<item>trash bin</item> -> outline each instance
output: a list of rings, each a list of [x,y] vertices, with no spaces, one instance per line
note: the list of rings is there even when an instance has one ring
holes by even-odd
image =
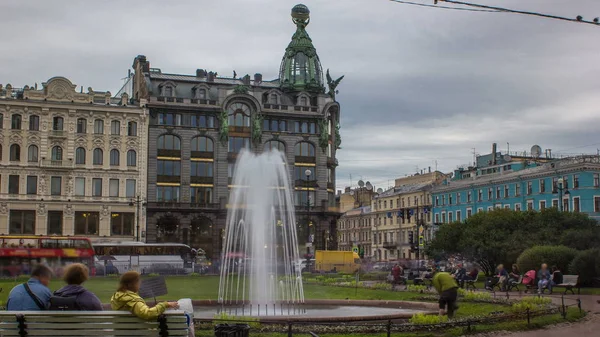
[[[219,324],[215,326],[215,332],[214,337],[248,337],[249,335],[250,326],[247,324]]]

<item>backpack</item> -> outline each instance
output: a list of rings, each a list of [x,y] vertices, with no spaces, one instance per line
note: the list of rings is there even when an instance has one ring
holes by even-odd
[[[81,310],[77,302],[77,296],[68,296],[66,297],[54,295],[50,299],[50,305],[49,310],[66,311]]]

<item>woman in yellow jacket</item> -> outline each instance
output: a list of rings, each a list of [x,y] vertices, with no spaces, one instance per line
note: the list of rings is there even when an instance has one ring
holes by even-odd
[[[112,310],[124,310],[129,311],[137,317],[147,320],[155,320],[168,308],[178,309],[178,302],[162,302],[151,308],[147,306],[145,302],[138,294],[141,282],[140,274],[134,271],[130,271],[125,273],[121,276],[118,290],[111,298],[111,306]]]

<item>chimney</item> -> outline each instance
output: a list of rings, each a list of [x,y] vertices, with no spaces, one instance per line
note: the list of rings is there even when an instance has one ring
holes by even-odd
[[[202,78],[206,77],[206,72],[202,69],[197,69],[196,72],[196,77],[198,77]]]
[[[262,74],[258,73],[254,74],[254,79],[255,85],[261,83],[262,81]]]
[[[211,71],[212,72],[208,72],[207,81],[210,82],[214,82],[215,77],[215,73]]]
[[[496,157],[497,149],[497,145],[498,144],[494,143],[492,145],[492,165],[496,165]]]
[[[431,168],[429,165],[428,169],[428,173],[431,173]]]

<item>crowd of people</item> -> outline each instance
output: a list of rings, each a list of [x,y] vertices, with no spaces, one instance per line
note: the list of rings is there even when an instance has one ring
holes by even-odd
[[[31,272],[31,277],[28,281],[13,288],[8,296],[7,310],[12,311],[64,310],[99,311],[103,310],[102,304],[98,297],[81,285],[89,278],[89,270],[85,265],[78,263],[67,266],[62,277],[66,285],[53,293],[50,291],[49,287],[53,274],[50,268],[42,264],[36,265]],[[134,271],[130,271],[123,274],[120,279],[118,288],[111,298],[110,305],[112,310],[122,311],[128,311],[140,318],[147,320],[156,320],[167,308],[178,309],[178,302],[165,302],[159,303],[153,307],[148,306],[138,293],[141,285],[141,277],[139,273]]]

